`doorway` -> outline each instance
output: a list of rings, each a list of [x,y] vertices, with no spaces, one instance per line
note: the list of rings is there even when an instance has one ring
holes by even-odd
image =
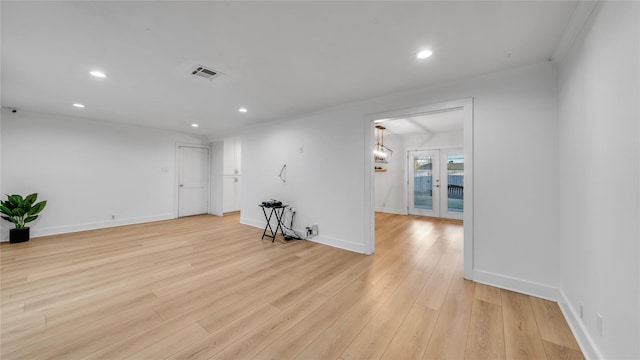
[[[208,213],[209,183],[209,148],[205,147],[189,146],[179,145],[177,153],[178,157],[178,217],[197,215]]]
[[[464,153],[462,147],[453,149],[415,150],[408,151],[408,214],[462,220],[464,209]]]
[[[415,107],[383,112],[366,116],[363,122],[365,138],[364,162],[369,171],[365,171],[364,188],[366,196],[364,205],[365,217],[365,242],[364,252],[372,255],[375,251],[375,175],[376,162],[373,155],[375,147],[374,125],[382,121],[406,118],[423,114],[440,112],[444,111],[461,110],[463,118],[462,143],[463,147],[462,158],[465,173],[463,179],[464,194],[457,194],[463,199],[451,199],[462,203],[463,234],[463,256],[464,278],[473,280],[473,231],[474,227],[473,218],[473,98],[468,98]],[[438,204],[442,205],[442,200],[438,198]],[[408,187],[408,178],[404,186]],[[408,191],[405,187],[405,198]],[[447,157],[446,164],[450,163]]]

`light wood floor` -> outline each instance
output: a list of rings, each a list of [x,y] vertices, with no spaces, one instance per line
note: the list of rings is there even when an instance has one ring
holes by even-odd
[[[287,243],[259,240],[262,230],[238,224],[238,214],[223,217],[205,216],[41,238],[22,244],[1,244],[1,352],[3,360],[16,359],[298,359],[579,359],[583,357],[556,303],[462,280],[462,223],[417,217],[380,214],[376,216],[377,253],[370,257],[304,241]]]

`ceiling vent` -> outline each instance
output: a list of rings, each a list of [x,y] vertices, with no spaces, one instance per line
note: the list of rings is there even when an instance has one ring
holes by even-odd
[[[219,72],[209,68],[207,68],[201,65],[199,65],[194,69],[192,70],[191,74],[194,76],[204,78],[210,80],[211,80],[223,74]]]

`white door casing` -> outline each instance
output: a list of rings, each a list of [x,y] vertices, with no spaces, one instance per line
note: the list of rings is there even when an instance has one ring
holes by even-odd
[[[474,147],[473,128],[474,117],[473,112],[473,98],[466,98],[419,106],[369,114],[364,117],[362,124],[363,128],[364,142],[363,162],[368,171],[365,171],[364,182],[365,200],[363,204],[363,211],[365,215],[363,220],[365,241],[364,254],[371,254],[375,253],[375,212],[374,169],[375,163],[372,155],[374,148],[374,121],[381,119],[389,119],[405,117],[416,114],[455,109],[462,109],[464,118],[463,133],[464,158],[465,164],[464,189],[464,247],[463,251],[464,263],[464,277],[472,281],[474,277],[474,206],[473,202],[474,166],[473,151]]]

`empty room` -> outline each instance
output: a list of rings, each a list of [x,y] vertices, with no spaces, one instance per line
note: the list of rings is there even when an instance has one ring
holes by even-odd
[[[640,359],[640,2],[582,1],[11,1],[0,1],[0,196],[0,359]]]

